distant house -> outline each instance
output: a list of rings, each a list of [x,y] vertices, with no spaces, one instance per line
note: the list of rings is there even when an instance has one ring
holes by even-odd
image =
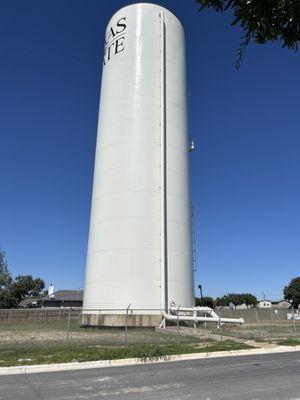
[[[17,306],[20,308],[36,308],[38,300],[40,300],[40,297],[27,297],[20,301],[19,305]]]
[[[268,309],[272,308],[272,302],[268,300],[260,300],[257,305],[258,308],[261,309]]]
[[[237,309],[243,309],[241,310],[246,309],[250,308],[250,306],[249,306],[245,303],[238,305],[234,308]]]
[[[52,295],[48,296],[48,295],[38,300],[37,305],[37,307],[42,307],[40,308],[47,307],[82,307],[83,301],[83,291],[81,290],[61,290],[54,292]]]
[[[280,301],[272,301],[272,307],[275,308],[282,308],[289,309],[291,307],[291,303],[286,300],[282,300]]]

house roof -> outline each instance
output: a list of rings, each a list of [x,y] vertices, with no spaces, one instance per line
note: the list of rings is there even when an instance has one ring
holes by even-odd
[[[42,298],[41,300],[56,301],[83,301],[83,291],[81,290],[60,290],[53,293],[54,296],[53,297],[49,297],[48,295]]]
[[[26,307],[32,303],[32,302],[36,302],[41,299],[39,298],[41,297],[27,297],[29,298],[24,298],[24,299],[20,301],[19,306],[19,307],[23,308],[21,307]]]
[[[284,299],[282,300],[280,300],[272,301],[273,304],[277,304],[285,302],[285,303],[289,303],[289,301]]]

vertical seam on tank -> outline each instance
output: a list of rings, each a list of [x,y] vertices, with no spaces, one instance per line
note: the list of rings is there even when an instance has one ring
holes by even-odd
[[[168,311],[168,245],[167,238],[168,240],[167,217],[167,153],[166,149],[167,145],[166,118],[166,34],[164,18],[164,13],[160,12],[161,48],[161,101],[161,263],[162,269],[161,273],[162,307],[165,311]]]

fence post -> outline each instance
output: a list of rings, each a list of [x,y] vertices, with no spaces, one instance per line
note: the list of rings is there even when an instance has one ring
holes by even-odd
[[[259,313],[259,309],[257,309],[256,312],[257,326],[258,331],[258,335],[261,336],[260,328]]]
[[[129,304],[126,310],[125,325],[125,344],[127,347],[128,333],[128,312],[131,305],[132,304]]]
[[[69,339],[70,327],[71,319],[72,307],[70,307],[68,316],[67,331],[67,339],[66,337],[67,341]]]
[[[295,312],[293,308],[292,311],[292,317],[294,329],[295,336],[297,332],[296,327],[295,316]]]
[[[221,314],[223,314],[221,308],[218,313],[219,320],[218,324],[220,333],[220,341],[223,341],[223,334],[222,327],[221,318]]]
[[[180,338],[179,327],[179,312],[180,304],[177,309],[177,330],[178,342],[180,342]]]

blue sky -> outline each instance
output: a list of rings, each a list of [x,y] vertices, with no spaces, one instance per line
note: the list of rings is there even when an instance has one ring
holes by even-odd
[[[300,273],[300,187],[299,182],[300,160],[300,112],[299,104],[300,82],[300,55],[281,48],[278,43],[264,46],[250,45],[239,73],[233,67],[235,53],[239,44],[240,30],[229,26],[230,17],[209,12],[199,15],[195,0],[168,0],[157,2],[170,9],[181,19],[186,30],[189,103],[190,136],[196,141],[197,149],[191,155],[191,190],[196,219],[197,254],[198,270],[195,283],[201,282],[206,295],[217,296],[227,292],[249,291],[260,297],[280,298],[282,287]],[[0,11],[0,177],[1,186],[0,207],[0,247],[7,251],[9,266],[14,275],[29,274],[42,277],[57,288],[79,288],[83,287],[90,207],[103,49],[104,33],[107,21],[116,10],[131,2],[118,0],[1,0]]]

